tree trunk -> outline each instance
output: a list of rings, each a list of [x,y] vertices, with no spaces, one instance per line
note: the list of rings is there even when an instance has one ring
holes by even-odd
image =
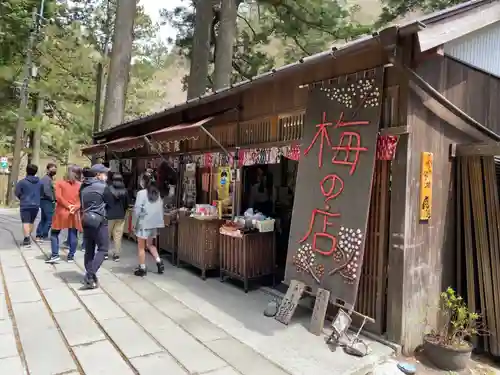
[[[190,71],[188,81],[188,85],[187,96],[188,100],[200,96],[204,94],[207,87],[208,79],[208,71],[210,51],[210,33],[213,16],[213,0],[198,0],[196,3],[195,26],[193,40],[193,46],[191,56]]]
[[[40,164],[41,140],[41,124],[38,124],[36,128],[33,133],[32,148],[32,163],[38,166],[40,171],[42,170]],[[43,118],[44,108],[44,97],[38,96],[36,104],[36,116],[37,120],[41,122]]]
[[[232,73],[233,49],[235,41],[237,29],[237,11],[238,7],[235,0],[221,0],[220,23],[216,44],[215,66],[214,77],[214,90],[220,90],[230,86]]]
[[[136,0],[118,0],[117,7],[114,30],[112,51],[109,70],[107,80],[106,97],[103,114],[102,128],[107,129],[117,125],[123,122],[125,109],[127,88],[129,80],[130,64],[132,55],[133,35],[134,20],[136,13]]]

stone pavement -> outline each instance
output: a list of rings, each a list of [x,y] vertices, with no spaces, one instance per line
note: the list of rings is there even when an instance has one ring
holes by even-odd
[[[92,375],[139,374],[144,375],[164,373],[170,375],[309,375],[346,374],[357,372],[392,355],[392,349],[368,340],[372,353],[361,359],[350,357],[338,352],[332,353],[324,343],[324,339],[307,333],[307,318],[298,316],[290,326],[286,327],[271,319],[264,317],[262,313],[270,297],[261,291],[246,293],[230,284],[211,279],[204,281],[189,271],[168,265],[164,275],[150,274],[145,278],[137,278],[131,273],[135,262],[135,244],[125,240],[121,263],[106,261],[99,274],[101,288],[89,291],[80,290],[83,266],[83,253],[77,251],[76,264],[69,264],[63,261],[54,266],[45,264],[44,260],[49,251],[49,244],[33,245],[31,249],[19,249],[20,226],[17,211],[0,209],[0,375],[63,375],[83,374]]]

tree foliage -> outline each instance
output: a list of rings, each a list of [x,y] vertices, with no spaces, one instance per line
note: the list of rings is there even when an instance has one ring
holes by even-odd
[[[36,75],[29,84],[30,108],[34,105],[38,96],[45,97],[44,118],[35,118],[31,111],[26,116],[26,134],[37,127],[42,127],[42,153],[64,162],[69,151],[77,145],[88,144],[91,140],[96,87],[96,66],[99,61],[107,68],[108,62],[116,0],[75,0],[65,3],[53,0],[45,0],[44,12],[32,51]],[[0,2],[0,101],[0,153],[4,155],[11,152],[18,114],[19,93],[29,34],[32,29],[32,9],[40,4],[37,0],[6,0]],[[127,107],[127,117],[135,117],[143,115],[164,96],[158,88],[150,90],[149,86],[154,80],[156,69],[161,66],[168,56],[165,45],[155,40],[158,28],[144,12],[143,7],[138,7],[134,32],[134,55]]]
[[[302,57],[313,54],[326,49],[333,43],[340,40],[347,41],[357,37],[369,31],[370,26],[360,24],[354,20],[359,7],[347,5],[342,1],[332,0],[266,0],[250,1],[234,0],[239,4],[237,20],[238,24],[238,33],[234,48],[233,61],[233,83],[270,70],[280,64],[295,61]],[[164,21],[170,23],[178,32],[175,43],[182,55],[189,58],[191,54],[195,18],[194,13],[194,0],[187,0],[186,4],[169,11],[164,9],[161,13]],[[216,47],[216,36],[218,32],[219,14],[219,8],[216,4],[213,11],[212,34],[211,43],[214,50]],[[271,49],[280,49],[280,54],[272,53]],[[212,52],[211,65],[214,62]]]

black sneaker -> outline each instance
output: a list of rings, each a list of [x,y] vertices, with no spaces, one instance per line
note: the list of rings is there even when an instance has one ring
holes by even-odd
[[[36,237],[35,241],[40,244],[42,244],[44,241],[45,240],[41,237]]]
[[[113,255],[113,261],[118,262],[120,261],[120,256],[118,255]]]
[[[137,267],[134,272],[135,277],[136,276],[143,277],[147,275],[147,269],[145,268]]]
[[[31,246],[31,241],[29,237],[26,237],[23,239],[22,246],[26,248],[30,248]]]
[[[56,263],[60,261],[60,257],[58,255],[56,256],[51,256],[47,261],[46,259],[45,263],[52,264]]]
[[[84,290],[88,290],[95,289],[98,287],[97,283],[93,280],[89,280],[86,276],[83,281],[83,285],[82,289]]]
[[[157,269],[159,274],[163,274],[165,269],[165,267],[163,261],[164,260],[160,260],[160,262],[157,262]]]
[[[104,260],[108,260],[109,259],[109,255],[107,253],[104,257]]]
[[[69,263],[73,263],[75,262],[74,257],[75,256],[69,256],[68,254],[67,258],[67,262]]]

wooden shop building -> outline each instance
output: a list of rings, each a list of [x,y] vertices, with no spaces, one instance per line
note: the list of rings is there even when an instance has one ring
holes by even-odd
[[[122,171],[133,190],[140,173],[148,168],[156,169],[160,183],[177,186],[170,193],[175,214],[166,216],[166,228],[160,233],[159,244],[179,262],[200,267],[205,278],[215,268],[228,277],[241,279],[245,284],[262,276],[275,276],[278,281],[302,280],[314,291],[321,287],[330,291],[330,301],[344,301],[356,311],[373,319],[366,329],[402,346],[407,354],[422,342],[423,334],[436,324],[436,305],[443,289],[451,284],[468,296],[467,286],[455,281],[469,271],[464,257],[472,226],[467,224],[460,176],[470,170],[456,162],[467,155],[492,154],[492,146],[469,146],[500,141],[500,107],[496,96],[500,95],[500,1],[476,0],[382,31],[263,74],[225,89],[95,134],[94,145],[82,150],[87,155],[103,155],[113,169]],[[269,193],[266,205],[275,221],[272,229],[235,236],[221,233],[225,214],[234,218],[261,201],[262,191]],[[177,210],[190,200],[191,206],[216,203],[218,219],[197,220]],[[332,262],[350,261],[334,270],[322,259],[329,256]],[[323,222],[309,220],[312,211],[324,215]],[[488,309],[489,304],[478,304],[478,310]],[[355,153],[356,161],[348,158],[349,151]]]

